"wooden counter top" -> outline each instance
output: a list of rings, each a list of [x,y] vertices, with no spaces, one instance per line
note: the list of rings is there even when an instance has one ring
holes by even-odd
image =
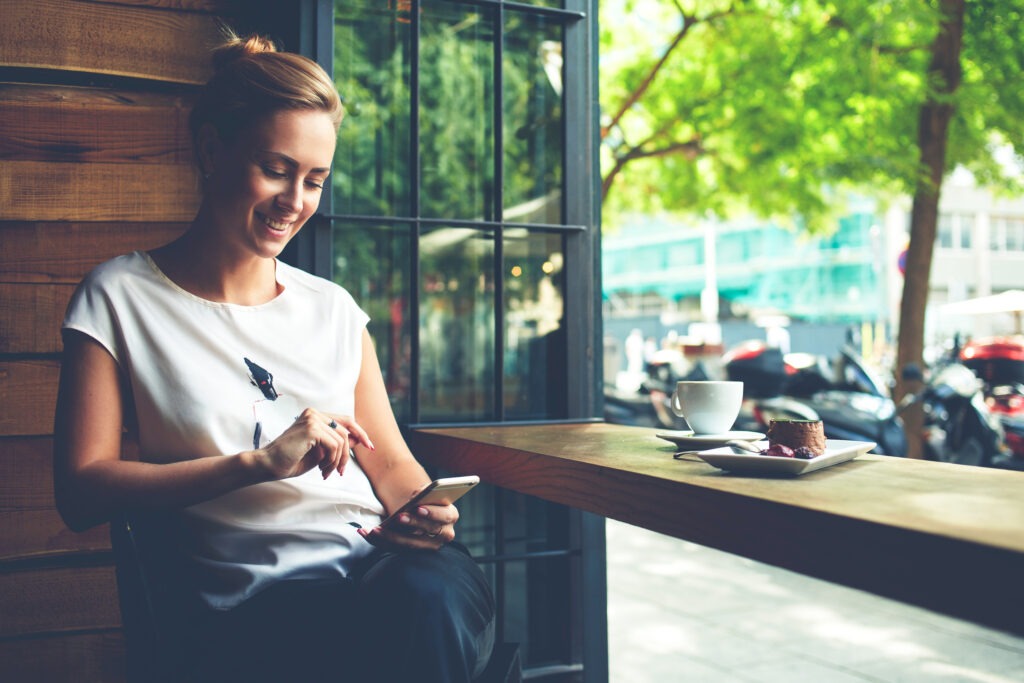
[[[654,429],[597,423],[417,429],[409,439],[421,460],[457,474],[474,474],[495,485],[824,579],[1024,635],[1024,473],[871,455],[794,478],[773,478],[730,475],[702,462],[672,459],[673,445],[656,437]]]

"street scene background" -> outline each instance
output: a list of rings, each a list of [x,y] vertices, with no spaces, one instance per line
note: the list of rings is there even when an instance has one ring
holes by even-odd
[[[1008,470],[1024,470],[1024,194],[1022,190],[1024,2],[931,1],[651,2],[601,0],[602,269],[605,419],[670,431],[689,428],[667,403],[678,379],[736,379],[745,381],[745,401],[735,428],[765,431],[772,417],[823,419],[827,436],[877,442],[876,452]],[[609,608],[611,671],[613,681],[924,681],[1002,683],[1024,679],[1024,646],[1020,639],[609,521]]]

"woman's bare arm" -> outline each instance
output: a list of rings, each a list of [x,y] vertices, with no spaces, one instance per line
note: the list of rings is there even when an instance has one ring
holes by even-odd
[[[343,466],[348,445],[345,439],[327,426],[325,417],[309,409],[281,436],[264,449],[166,464],[155,464],[121,459],[123,415],[125,398],[119,368],[109,352],[89,336],[73,331],[65,334],[65,347],[56,412],[54,446],[54,485],[58,511],[70,529],[81,531],[110,519],[118,510],[185,507],[255,483],[294,476],[319,465],[326,472]]]
[[[368,333],[364,331],[362,366],[356,388],[356,421],[370,434],[377,448],[371,451],[360,445],[356,447],[357,457],[385,508],[389,514],[398,509],[429,482],[429,477],[410,451],[395,420],[386,392],[377,357]],[[400,518],[395,528],[366,530],[360,532],[373,544],[417,548],[437,548],[455,538],[454,525],[460,516],[455,505],[424,505],[406,519]]]
[[[372,451],[361,445],[356,446],[357,459],[373,485],[376,494],[389,514],[400,507],[417,491],[431,481],[426,472],[414,457],[404,439],[396,421],[389,401],[374,346],[368,331],[363,331],[361,368],[355,391],[355,420],[371,437],[376,449]]]

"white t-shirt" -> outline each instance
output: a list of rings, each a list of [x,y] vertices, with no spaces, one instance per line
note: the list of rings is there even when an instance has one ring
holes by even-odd
[[[277,261],[277,280],[284,290],[272,301],[256,306],[211,302],[190,294],[168,279],[145,252],[135,252],[101,264],[82,281],[69,304],[63,327],[87,334],[108,349],[128,381],[137,419],[141,459],[161,463],[238,453],[273,440],[308,406],[324,412],[353,415],[354,388],[360,370],[362,333],[369,318],[342,287]],[[278,579],[342,576],[372,548],[349,522],[369,528],[378,524],[384,511],[359,465],[351,460],[342,476],[334,473],[325,481],[317,468],[299,477],[246,487],[185,509],[182,513],[190,544],[186,552],[197,563],[200,595],[212,608],[229,609]],[[272,401],[256,383],[268,372],[277,395]]]

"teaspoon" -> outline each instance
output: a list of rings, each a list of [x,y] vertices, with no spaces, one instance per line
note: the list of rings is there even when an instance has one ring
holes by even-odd
[[[739,440],[730,440],[725,444],[734,450],[733,451],[740,454],[745,453],[761,454],[761,448],[750,442]]]

